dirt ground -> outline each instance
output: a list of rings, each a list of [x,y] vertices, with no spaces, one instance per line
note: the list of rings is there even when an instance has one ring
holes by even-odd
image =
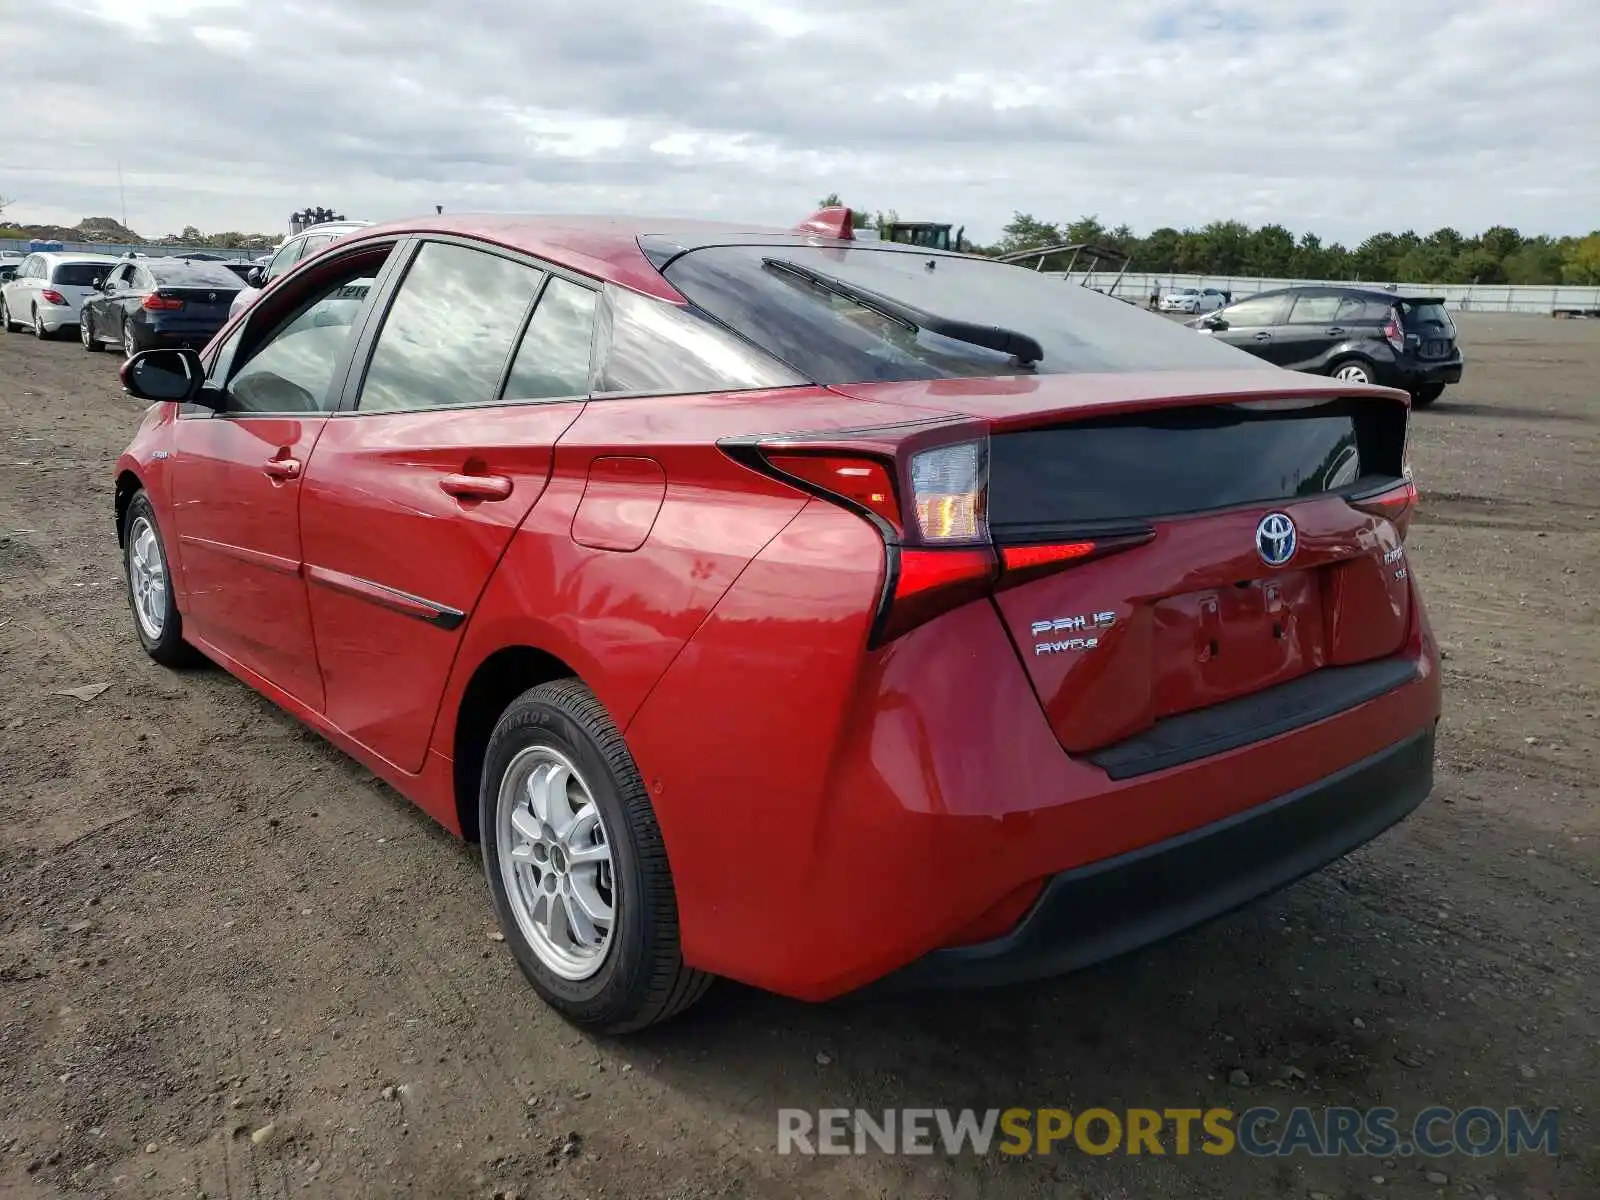
[[[1600,1197],[1600,903],[1600,323],[1466,314],[1467,381],[1414,420],[1412,456],[1423,497],[1411,554],[1448,657],[1437,791],[1413,818],[1329,871],[1182,938],[1068,979],[1004,992],[806,1006],[725,984],[683,1021],[622,1043],[585,1038],[543,1009],[497,941],[478,858],[363,770],[218,669],[169,674],[140,653],[124,598],[111,519],[111,469],[139,414],[116,384],[116,357],[10,334],[0,345],[0,1195],[596,1197],[1430,1197]],[[1560,1106],[1560,1154],[1440,1160],[1167,1157],[807,1158],[776,1154],[778,1107],[1245,1107],[1322,1105]],[[88,701],[53,694],[84,685],[109,685]]]

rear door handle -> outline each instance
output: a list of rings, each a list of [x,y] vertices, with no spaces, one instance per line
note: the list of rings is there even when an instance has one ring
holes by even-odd
[[[1258,342],[1266,342],[1272,340],[1272,334],[1268,331],[1260,331],[1254,334],[1254,340]]]
[[[289,480],[298,478],[301,474],[302,466],[301,461],[293,457],[285,456],[268,460],[263,466],[264,473],[275,480]]]
[[[1347,331],[1342,327],[1335,326],[1326,330],[1327,335],[1332,336],[1343,336]]]
[[[513,484],[510,478],[496,475],[477,475],[452,473],[441,477],[440,486],[443,491],[459,499],[487,501],[508,499],[512,494]]]

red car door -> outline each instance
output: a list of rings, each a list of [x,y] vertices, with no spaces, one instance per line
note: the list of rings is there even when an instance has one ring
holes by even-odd
[[[323,708],[323,687],[315,652],[302,561],[299,509],[305,469],[338,395],[355,322],[378,269],[369,255],[335,281],[311,285],[298,314],[239,359],[237,348],[251,339],[249,325],[234,334],[216,357],[208,384],[219,405],[216,410],[195,406],[180,418],[169,474],[185,605],[186,630],[207,648],[275,685],[315,710]],[[259,319],[280,321],[281,304]]]
[[[581,411],[587,394],[596,292],[585,285],[494,253],[443,242],[422,242],[378,330],[364,379],[352,382],[347,409],[328,421],[303,482],[302,527],[310,607],[330,720],[349,736],[404,771],[419,771],[463,627],[511,538],[546,486],[555,443]]]

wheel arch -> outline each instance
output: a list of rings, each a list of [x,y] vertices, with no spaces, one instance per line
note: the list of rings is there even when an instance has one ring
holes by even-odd
[[[459,828],[465,840],[476,843],[479,836],[478,800],[482,769],[489,740],[498,718],[517,697],[532,687],[560,678],[579,678],[579,673],[566,662],[550,652],[528,645],[509,645],[496,650],[479,664],[464,688],[457,712],[452,747],[454,800]]]
[[[114,494],[114,505],[117,543],[120,548],[124,545],[125,522],[127,510],[135,494],[144,488],[143,480],[133,471],[125,468],[118,473],[115,483]]]

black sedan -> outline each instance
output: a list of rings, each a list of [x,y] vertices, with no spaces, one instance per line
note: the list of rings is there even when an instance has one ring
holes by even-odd
[[[243,285],[238,277],[218,262],[169,258],[125,260],[108,273],[97,294],[84,304],[79,321],[82,344],[87,351],[101,351],[106,343],[119,345],[127,356],[159,346],[203,347],[227,321],[231,301]]]

